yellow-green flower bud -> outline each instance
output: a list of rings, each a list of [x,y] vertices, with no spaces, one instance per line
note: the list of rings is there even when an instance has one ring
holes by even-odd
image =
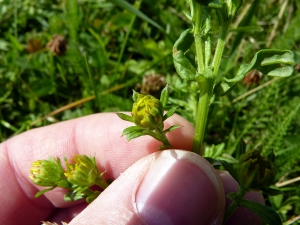
[[[65,161],[67,168],[64,173],[67,178],[68,181],[74,185],[78,186],[89,187],[96,184],[100,186],[105,183],[102,178],[103,173],[100,173],[96,164],[95,158],[93,157],[88,157],[84,155],[74,155],[76,156],[72,159],[74,163],[73,164],[69,164],[65,158]]]
[[[274,181],[276,173],[275,171],[275,167],[272,161],[267,158],[268,157],[263,157],[261,154],[262,149],[256,149],[247,152],[241,155],[239,159],[239,180],[240,184],[242,187],[246,187],[254,189],[259,189],[265,187],[269,185]]]
[[[51,187],[57,186],[58,182],[65,179],[64,176],[64,172],[60,162],[60,158],[57,158],[57,161],[51,157],[50,156],[49,160],[39,160],[32,163],[32,167],[31,167],[30,171],[32,175],[28,177],[33,181],[34,184],[41,186],[46,186]]]
[[[132,116],[135,120],[135,124],[142,127],[151,129],[155,129],[158,127],[163,128],[163,113],[164,111],[162,103],[157,99],[151,95],[147,95],[137,94],[137,99],[136,97],[135,102],[133,105],[132,112]]]

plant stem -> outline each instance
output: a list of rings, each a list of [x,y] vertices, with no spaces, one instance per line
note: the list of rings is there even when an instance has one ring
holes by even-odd
[[[203,142],[205,132],[207,119],[209,110],[210,103],[213,92],[213,86],[214,80],[210,78],[207,78],[203,80],[203,82],[199,85],[200,87],[200,94],[196,116],[195,130],[193,146],[193,152],[194,152],[198,154],[202,153],[200,152],[201,146]]]
[[[168,140],[165,133],[163,132],[163,128],[161,129],[162,128],[158,128],[154,131],[158,134],[159,138],[159,142],[160,140],[163,144],[163,146],[160,146],[160,150],[165,149],[172,148],[172,146]]]
[[[231,20],[224,21],[223,22],[220,27],[220,31],[218,40],[216,50],[214,56],[213,63],[212,61],[213,74],[215,78],[217,76],[220,64],[224,49],[225,45],[226,36],[227,36],[229,26],[231,22]]]
[[[204,63],[202,47],[201,32],[201,8],[200,4],[196,4],[193,4],[194,8],[193,10],[195,14],[194,17],[194,24],[195,22],[194,29],[194,35],[196,51],[196,56],[198,69],[198,73],[202,73],[204,70]]]
[[[209,64],[211,56],[211,18],[210,11],[206,10],[205,11],[205,27],[204,34],[206,38],[205,39],[205,66],[206,68],[210,65]]]
[[[207,77],[198,82],[200,91],[200,95],[198,103],[195,121],[195,130],[193,146],[193,152],[200,154],[201,147],[204,137],[209,107],[213,89],[213,83],[214,81],[210,78]],[[210,19],[208,15],[203,15],[202,16],[202,12],[201,5],[193,1],[192,4],[194,15],[193,19],[194,23],[194,35],[196,52],[197,66],[198,73],[203,74],[205,68],[203,54],[202,50],[201,29],[201,17],[206,16],[206,21],[204,22],[208,25],[208,29],[210,29]],[[205,64],[208,64],[211,52],[210,45],[211,41],[208,34],[205,44]]]

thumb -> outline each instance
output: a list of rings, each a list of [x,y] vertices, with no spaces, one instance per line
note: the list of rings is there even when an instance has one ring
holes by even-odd
[[[69,224],[143,224],[156,225],[161,224],[165,225],[172,224],[201,224],[205,225],[210,224],[221,224],[224,212],[224,192],[222,182],[211,165],[200,156],[187,151],[177,150],[167,150],[160,152],[156,152],[141,159],[134,164],[123,173],[91,204],[75,218]]]

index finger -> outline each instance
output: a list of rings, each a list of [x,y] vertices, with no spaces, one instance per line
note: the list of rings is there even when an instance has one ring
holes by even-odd
[[[38,190],[28,177],[31,163],[39,159],[48,159],[49,156],[70,158],[75,154],[95,155],[97,161],[101,170],[106,172],[107,178],[112,179],[116,178],[133,163],[146,155],[156,151],[160,143],[152,138],[147,136],[142,137],[135,139],[128,143],[125,137],[120,137],[123,129],[134,124],[119,119],[115,113],[103,113],[89,116],[56,124],[42,128],[34,129],[12,138],[0,145],[0,189],[1,193],[0,198],[1,205],[5,205],[0,214],[0,222],[4,223],[16,218],[16,212],[20,221],[24,222],[24,217],[30,223],[28,216],[35,218],[35,222],[45,219],[52,212],[55,207],[65,207],[71,204],[63,201],[63,192],[54,190],[48,193],[43,197],[35,200],[34,196]],[[192,148],[193,128],[190,123],[178,115],[174,115],[166,121],[165,127],[176,124],[183,127],[168,134],[169,140],[174,148],[190,150]]]

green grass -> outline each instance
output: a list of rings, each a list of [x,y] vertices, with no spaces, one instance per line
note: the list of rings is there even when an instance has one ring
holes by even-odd
[[[178,112],[193,123],[196,100],[199,93],[190,91],[190,84],[183,83],[176,73],[172,58],[172,46],[182,31],[190,26],[182,12],[188,8],[184,0],[161,0],[154,4],[149,0],[128,1],[132,6],[115,4],[123,1],[76,1],[72,0],[60,1],[43,0],[39,1],[1,0],[0,8],[0,141],[30,129],[99,112],[132,110],[132,89],[140,91],[143,79],[148,74],[160,74],[170,86],[170,103],[180,105]],[[205,140],[207,149],[221,147],[225,150],[217,156],[225,158],[235,154],[235,149],[241,137],[245,139],[249,149],[261,144],[265,152],[273,149],[277,157],[278,178],[280,183],[300,176],[300,77],[299,66],[291,77],[278,79],[273,82],[271,77],[262,77],[261,82],[248,85],[240,82],[229,95],[217,98],[210,112],[207,134]],[[219,73],[224,73],[228,77],[236,72],[242,62],[249,63],[256,51],[266,47],[292,50],[295,55],[296,64],[300,65],[300,2],[296,0],[255,0],[247,10],[247,1],[234,22],[240,21],[239,26],[233,26],[225,50]],[[268,198],[267,202],[279,212],[284,222],[300,214],[300,181],[279,187],[286,195]],[[66,37],[67,50],[63,56],[55,55],[47,49],[46,45],[56,33]],[[258,85],[263,85],[260,89],[251,93]],[[215,22],[212,25],[215,31],[219,24]],[[218,34],[213,33],[213,38]],[[280,14],[282,7],[284,11]]]

